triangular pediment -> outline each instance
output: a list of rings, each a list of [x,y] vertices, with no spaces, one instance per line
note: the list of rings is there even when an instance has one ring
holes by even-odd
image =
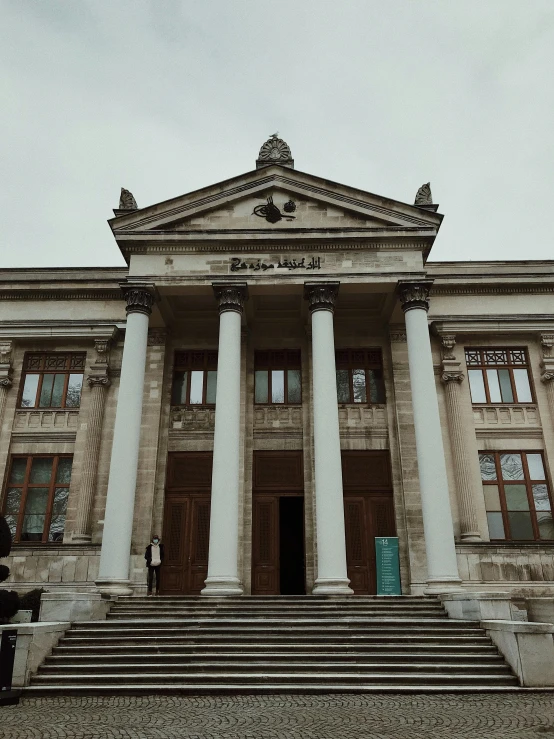
[[[437,231],[443,216],[429,210],[386,198],[277,165],[272,165],[161,203],[121,214],[109,221],[116,237],[153,235],[159,233],[179,235],[214,232],[273,233],[277,234],[281,231],[323,232],[352,231],[360,232],[410,230]]]

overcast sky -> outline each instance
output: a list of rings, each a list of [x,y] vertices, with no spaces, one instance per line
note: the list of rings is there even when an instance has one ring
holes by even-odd
[[[554,189],[554,0],[216,0],[0,0],[0,258],[1,266],[103,266],[124,264],[106,221],[117,206],[121,185],[131,190],[141,208],[253,169],[260,145],[275,130],[289,143],[297,169],[409,203],[420,185],[430,180],[434,198],[445,218],[431,257],[436,260],[554,258],[551,224]]]

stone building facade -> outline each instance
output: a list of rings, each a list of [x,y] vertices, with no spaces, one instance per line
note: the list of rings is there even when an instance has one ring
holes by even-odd
[[[374,536],[399,536],[402,591],[408,595],[453,589],[510,590],[520,594],[554,594],[554,530],[551,511],[554,462],[554,327],[552,262],[433,262],[429,256],[442,220],[425,185],[412,206],[297,171],[286,143],[272,136],[261,149],[255,171],[143,209],[126,190],[109,224],[128,266],[121,268],[0,270],[0,465],[2,508],[14,532],[8,587],[145,593],[144,549],[154,532],[163,534],[167,553],[162,572],[162,593],[175,594],[375,593]]]

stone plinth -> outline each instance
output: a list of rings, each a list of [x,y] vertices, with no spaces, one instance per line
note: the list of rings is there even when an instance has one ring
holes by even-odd
[[[42,593],[39,622],[65,621],[74,622],[96,620],[104,620],[111,604],[111,599],[103,597],[100,593],[90,592],[81,593],[68,591],[64,592]]]
[[[70,622],[39,622],[35,623],[0,625],[0,633],[5,630],[17,630],[17,638],[12,683],[12,687],[17,688],[24,687],[29,684],[31,676],[35,673],[46,657],[57,644],[59,640],[70,626]]]
[[[554,625],[545,623],[527,623],[505,620],[482,620],[481,625],[501,652],[517,676],[521,686],[526,687],[554,687]]]

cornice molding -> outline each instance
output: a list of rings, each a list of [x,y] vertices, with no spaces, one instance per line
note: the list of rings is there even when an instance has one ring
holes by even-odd
[[[31,339],[38,338],[42,339],[55,338],[98,339],[109,340],[115,338],[119,329],[125,329],[125,323],[117,323],[113,322],[99,323],[87,321],[37,321],[3,321],[0,325],[0,340],[7,339]]]
[[[520,285],[521,279],[513,277],[514,283],[501,285],[469,285],[459,286],[435,285],[431,291],[431,297],[438,296],[465,295],[501,295],[522,294],[549,294],[554,293],[554,284]],[[506,282],[509,282],[507,277]]]
[[[106,290],[97,291],[93,290],[77,290],[73,288],[56,290],[47,289],[43,290],[33,288],[28,290],[24,289],[4,290],[0,290],[0,300],[57,300],[61,301],[74,300],[113,300],[122,301],[122,296],[120,289]]]
[[[304,181],[302,175],[293,177],[272,173],[262,177],[255,176],[251,181],[222,189],[220,185],[216,191],[170,208],[136,219],[126,225],[118,223],[118,217],[109,221],[116,236],[126,232],[146,229],[149,225],[160,221],[164,222],[192,217],[200,212],[213,210],[223,203],[236,200],[242,196],[280,186],[290,192],[301,194],[311,194],[321,201],[336,205],[340,205],[368,217],[399,223],[411,224],[431,228],[436,232],[443,216],[423,218],[389,207],[370,202]],[[413,208],[405,204],[398,204],[406,208]]]
[[[554,331],[554,318],[552,314],[534,315],[489,315],[483,316],[464,316],[456,315],[431,317],[431,324],[434,332],[439,336],[446,334],[452,334],[523,333],[545,333]]]

